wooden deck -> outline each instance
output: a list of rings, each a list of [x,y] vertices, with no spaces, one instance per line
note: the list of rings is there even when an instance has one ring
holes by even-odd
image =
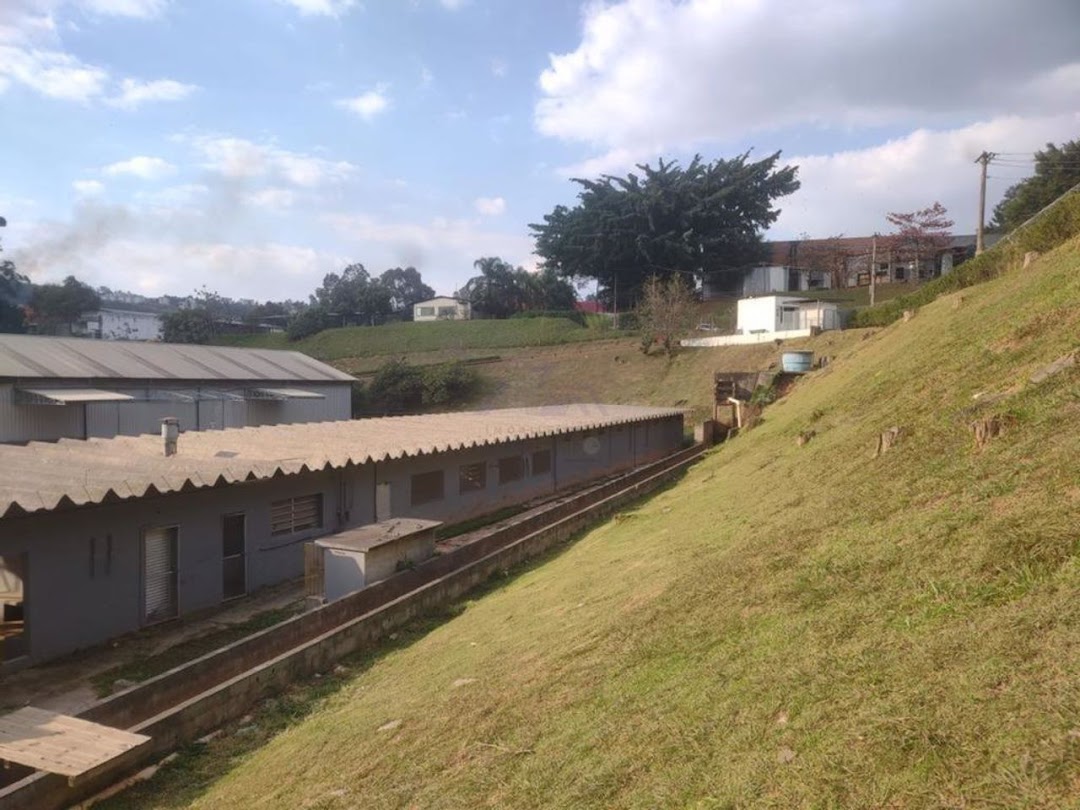
[[[0,717],[0,759],[65,776],[74,781],[148,741],[149,737],[124,731],[73,717],[33,707],[25,707]]]

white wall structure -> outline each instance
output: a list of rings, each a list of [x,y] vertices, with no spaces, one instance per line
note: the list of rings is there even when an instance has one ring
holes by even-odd
[[[413,320],[419,322],[442,320],[466,320],[471,318],[471,306],[469,302],[454,298],[444,296],[417,303],[413,306]]]
[[[758,298],[739,299],[737,306],[737,331],[742,334],[751,334],[810,329],[828,330],[841,327],[837,305],[833,302],[784,296],[763,296]]]
[[[98,339],[111,340],[154,341],[161,339],[163,333],[162,316],[158,313],[106,308],[81,315],[76,330],[76,335]]]
[[[842,328],[842,320],[836,303],[788,296],[764,296],[740,299],[737,304],[737,334],[683,339],[679,344],[683,346],[700,348],[739,345],[748,345],[810,336],[816,332]]]

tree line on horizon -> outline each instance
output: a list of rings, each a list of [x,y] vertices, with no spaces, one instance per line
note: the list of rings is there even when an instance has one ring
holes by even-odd
[[[596,179],[572,178],[579,189],[575,206],[558,205],[539,222],[528,225],[541,263],[533,274],[498,257],[483,257],[473,262],[477,272],[454,296],[467,299],[480,317],[501,318],[532,310],[559,311],[572,310],[577,299],[575,286],[591,281],[596,285],[598,299],[609,308],[627,310],[638,304],[647,283],[679,277],[690,290],[701,280],[731,277],[768,259],[763,234],[781,213],[777,203],[800,188],[797,165],[780,165],[780,151],[753,162],[749,153],[709,162],[696,155],[687,166],[660,158],[656,167],[642,163],[625,176],[603,175]],[[338,273],[328,273],[306,302],[266,302],[246,309],[241,317],[255,323],[261,318],[287,319],[289,336],[295,339],[335,326],[369,324],[411,319],[412,305],[435,295],[415,267],[394,267],[375,277],[355,262]],[[0,261],[0,331],[58,333],[69,327],[81,314],[101,306],[101,294],[71,275],[60,283],[34,284],[8,259]],[[1034,153],[1034,175],[1011,186],[994,210],[989,230],[1006,234],[1080,182],[1080,140],[1072,140]],[[882,236],[882,249],[916,263],[946,246],[952,222],[939,202],[922,210],[886,214],[893,231]],[[165,316],[166,339],[205,343],[214,337],[215,322],[224,312],[236,317],[238,303],[204,290],[196,295],[194,305]],[[838,282],[850,256],[841,234],[814,241],[801,258],[810,268],[830,272]]]

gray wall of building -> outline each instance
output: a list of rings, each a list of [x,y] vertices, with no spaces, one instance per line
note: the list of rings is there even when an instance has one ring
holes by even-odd
[[[137,629],[143,625],[141,549],[143,532],[151,528],[178,526],[178,607],[181,615],[220,604],[223,600],[222,523],[225,514],[245,513],[247,591],[301,577],[304,565],[303,542],[318,536],[375,522],[376,482],[391,484],[393,515],[457,522],[655,460],[679,448],[683,438],[681,416],[640,424],[358,466],[334,471],[321,471],[105,505],[0,520],[0,555],[28,553],[27,613],[32,661],[43,661]],[[319,492],[323,499],[323,527],[288,535],[271,536],[270,510],[272,501]],[[552,472],[535,476],[526,462],[524,479],[500,486],[497,460],[514,454],[531,458],[533,450],[553,449]],[[434,470],[444,470],[444,498],[419,506],[410,505],[411,475]],[[460,494],[458,472],[460,465],[475,462],[487,464],[487,484],[483,491]]]
[[[51,441],[61,438],[111,437],[118,435],[136,435],[159,432],[161,419],[170,416],[178,417],[182,431],[351,419],[351,385],[347,382],[325,383],[256,384],[240,387],[188,384],[168,384],[138,385],[128,382],[89,384],[85,381],[58,381],[23,383],[24,388],[98,387],[137,397],[137,401],[57,405],[16,405],[15,383],[0,383],[0,442]],[[162,392],[173,390],[189,393],[203,391],[212,396],[214,392],[242,393],[245,387],[292,387],[321,394],[324,399],[296,399],[277,401],[203,399],[197,402],[185,402],[165,398]]]

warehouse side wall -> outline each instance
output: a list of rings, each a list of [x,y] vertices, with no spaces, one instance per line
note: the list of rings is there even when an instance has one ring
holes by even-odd
[[[227,564],[226,516],[244,515],[244,593],[302,576],[304,567],[303,543],[315,537],[392,517],[418,517],[454,523],[645,464],[678,450],[683,440],[681,416],[590,431],[301,474],[62,511],[0,520],[0,556],[27,560],[25,606],[31,663],[43,661],[147,626],[147,536],[175,530],[175,616],[221,605],[226,596]],[[319,500],[319,521],[282,531],[282,515],[302,515],[308,521],[313,497]],[[381,486],[387,494],[391,515],[378,514]]]

